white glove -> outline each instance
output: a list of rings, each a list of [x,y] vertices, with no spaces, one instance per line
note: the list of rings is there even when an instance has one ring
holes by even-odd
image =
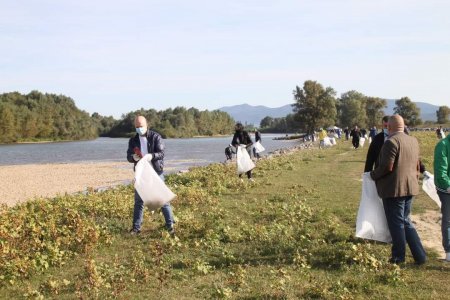
[[[149,162],[151,162],[153,158],[153,154],[149,153],[150,154],[147,154],[142,158]]]
[[[431,178],[432,174],[427,171],[425,171],[424,170],[423,175],[426,179]]]
[[[133,160],[137,162],[138,161],[142,158],[138,155],[137,154],[133,154],[132,156]]]

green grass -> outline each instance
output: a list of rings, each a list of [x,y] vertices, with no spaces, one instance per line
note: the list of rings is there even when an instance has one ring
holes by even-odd
[[[127,235],[132,215],[133,189],[129,187],[83,196],[65,196],[52,201],[35,201],[10,209],[4,208],[0,215],[0,250],[2,262],[13,259],[24,268],[1,267],[0,299],[8,298],[103,299],[109,298],[130,299],[212,299],[221,298],[244,299],[447,299],[450,289],[447,280],[450,265],[439,261],[432,252],[429,261],[425,266],[415,266],[409,253],[407,263],[400,267],[388,264],[389,245],[354,238],[354,226],[360,198],[361,179],[367,147],[356,151],[350,148],[350,142],[341,142],[334,148],[323,150],[305,150],[289,155],[259,162],[255,174],[256,184],[239,183],[233,166],[214,165],[195,169],[188,174],[168,176],[167,182],[179,196],[173,205],[176,218],[177,238],[170,238],[163,228],[162,214],[146,212],[142,234],[138,237]],[[418,136],[422,143],[422,158],[431,172],[432,150],[436,141],[422,132]],[[414,213],[436,208],[432,202],[421,194],[414,203]],[[80,221],[74,225],[66,213]],[[29,225],[33,215],[37,225]]]

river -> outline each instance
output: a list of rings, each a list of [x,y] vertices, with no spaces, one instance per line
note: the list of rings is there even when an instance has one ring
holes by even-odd
[[[99,138],[94,140],[86,141],[43,143],[0,145],[0,165],[15,165],[82,162],[121,162],[126,161],[126,153],[128,145],[128,139],[124,138]],[[225,159],[224,149],[231,142],[232,136],[226,137],[218,137],[175,139],[165,139],[164,142],[166,148],[165,157],[165,164],[166,170],[179,170],[186,169],[192,166],[204,165],[215,162],[223,162]],[[262,134],[262,143],[266,150],[263,155],[280,148],[292,147],[298,144],[299,140],[273,140],[273,138],[283,136],[280,134]]]

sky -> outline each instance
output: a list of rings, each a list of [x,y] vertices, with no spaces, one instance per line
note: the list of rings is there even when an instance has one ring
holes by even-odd
[[[24,0],[18,1],[0,0],[0,93],[16,91],[26,93],[36,90],[46,93],[63,94],[72,98],[80,109],[118,117],[127,112],[141,108],[158,110],[178,106],[193,107],[210,110],[244,103],[277,107],[294,102],[292,91],[307,80],[313,80],[335,89],[339,95],[350,90],[355,90],[369,96],[395,99],[407,96],[413,101],[426,102],[437,105],[450,105],[450,97],[447,89],[450,79],[450,1],[424,0],[322,0],[298,1],[234,0],[221,1],[205,0],[172,1],[136,0],[119,1],[113,0]]]

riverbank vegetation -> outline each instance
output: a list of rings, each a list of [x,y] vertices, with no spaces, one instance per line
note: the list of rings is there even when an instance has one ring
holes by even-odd
[[[0,143],[52,141],[73,140],[93,139],[99,136],[106,137],[129,137],[135,134],[134,119],[135,115],[144,115],[148,120],[149,126],[160,133],[166,138],[184,138],[198,136],[209,136],[231,134],[234,128],[234,120],[226,113],[218,110],[210,111],[201,111],[195,108],[178,107],[159,111],[152,109],[143,109],[125,114],[118,121],[111,116],[103,116],[97,113],[90,115],[86,112],[78,109],[72,99],[63,95],[47,94],[33,91],[25,95],[16,92],[0,94]]]
[[[339,142],[336,147],[324,150],[310,149],[259,161],[255,173],[255,183],[238,181],[234,165],[215,164],[193,169],[189,173],[169,175],[166,182],[178,196],[173,205],[176,218],[177,237],[172,239],[164,230],[162,215],[145,212],[143,230],[139,236],[131,236],[127,233],[132,219],[133,187],[127,186],[99,193],[92,192],[85,195],[64,195],[52,200],[34,200],[9,209],[4,207],[0,213],[0,298],[117,299],[146,299],[150,297],[161,299],[213,299],[222,298],[245,299],[366,299],[392,299],[400,297],[404,299],[446,299],[450,289],[446,283],[450,265],[439,261],[431,250],[429,263],[416,267],[409,255],[406,265],[399,266],[388,264],[389,245],[361,240],[354,237],[354,227],[360,194],[360,178],[367,148],[352,150],[349,142]],[[431,168],[432,152],[436,139],[432,133],[413,133],[421,136],[422,158],[427,167]],[[420,194],[414,205],[414,213],[419,213],[425,209],[436,209],[433,202]]]

